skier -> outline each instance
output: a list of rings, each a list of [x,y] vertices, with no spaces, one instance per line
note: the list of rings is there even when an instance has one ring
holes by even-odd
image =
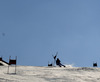
[[[61,68],[61,66],[66,67],[65,65],[61,64],[61,62],[59,58],[57,58],[56,63],[56,65],[60,66]]]

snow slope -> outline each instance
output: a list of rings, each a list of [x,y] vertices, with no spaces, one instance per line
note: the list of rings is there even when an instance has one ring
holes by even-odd
[[[10,67],[9,70],[10,73],[8,75],[7,72],[8,67],[6,66],[0,66],[0,82],[100,82],[100,68],[80,67],[71,67],[69,66],[65,68],[63,67],[59,68],[61,67],[44,67],[28,66],[17,66],[17,72],[15,75],[14,70],[15,72],[14,66]]]

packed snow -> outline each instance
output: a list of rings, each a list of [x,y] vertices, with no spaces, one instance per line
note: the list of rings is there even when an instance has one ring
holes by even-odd
[[[32,66],[17,66],[16,75],[15,72],[15,68],[14,66],[10,66],[9,69],[9,74],[8,71],[8,66],[0,66],[0,82],[100,82],[100,68],[86,67],[71,67],[70,65],[68,66],[64,67],[66,68],[62,67],[48,67],[44,66],[46,67]]]

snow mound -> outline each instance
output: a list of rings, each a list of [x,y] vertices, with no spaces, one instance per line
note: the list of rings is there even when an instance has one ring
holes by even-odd
[[[10,66],[9,69],[9,74],[7,73],[8,67],[9,66],[0,66],[0,82],[100,82],[100,68],[86,67],[72,67],[69,65],[66,67],[44,67],[28,66],[17,66],[17,71],[15,75],[14,71],[15,73],[15,66]]]
[[[64,65],[67,67],[73,67],[73,65]]]

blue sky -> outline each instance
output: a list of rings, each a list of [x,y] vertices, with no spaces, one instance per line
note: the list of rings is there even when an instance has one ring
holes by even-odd
[[[12,56],[12,58],[15,58],[15,56],[18,56],[18,65],[22,65],[43,66],[47,66],[48,62],[53,62],[52,54],[53,55],[55,55],[57,51],[58,52],[58,56],[64,64],[73,64],[76,66],[83,67],[81,66],[91,67],[93,62],[98,62],[99,67],[100,65],[100,1],[98,0],[0,0],[0,56],[2,56],[4,60],[8,61],[9,60],[9,56]],[[5,33],[5,35],[2,34]]]

